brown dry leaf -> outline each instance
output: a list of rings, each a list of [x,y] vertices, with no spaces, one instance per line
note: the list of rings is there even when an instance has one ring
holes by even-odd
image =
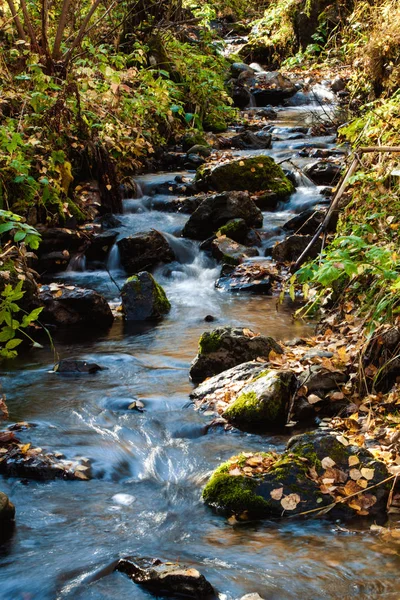
[[[82,480],[89,480],[89,476],[88,478],[83,472],[76,470],[74,473],[75,478]]]
[[[0,396],[0,420],[7,420],[9,416],[8,410],[5,401],[5,396]]]
[[[281,503],[282,507],[286,510],[294,510],[297,506],[301,499],[299,495],[295,493],[293,493],[281,499]]]
[[[259,466],[263,461],[263,457],[259,455],[257,455],[250,458],[246,461],[246,464],[250,466]]]
[[[314,394],[310,394],[307,398],[308,403],[312,405],[317,403],[323,400],[322,399],[322,398]]]
[[[353,455],[348,458],[348,463],[350,467],[352,467],[356,465],[360,462],[358,457],[355,455]]]
[[[334,401],[341,400],[343,400],[345,396],[343,396],[345,395],[341,392],[336,391],[338,392],[334,392],[330,395],[330,399]]]
[[[250,338],[259,337],[260,335],[260,333],[255,333],[250,330],[251,329],[245,328],[243,330],[243,335]]]
[[[349,441],[343,436],[340,435],[336,437],[337,441],[341,443],[345,446],[347,446],[349,445]]]
[[[327,469],[336,465],[335,461],[332,458],[328,457],[326,457],[322,459],[321,464],[324,469]]]
[[[349,496],[354,494],[360,492],[361,489],[359,485],[355,481],[351,480],[348,480],[343,488],[343,490],[346,496]]]
[[[278,488],[271,491],[270,494],[271,498],[278,501],[281,500],[283,493],[283,487],[279,488]]]
[[[365,479],[362,478],[357,481],[357,485],[364,489],[368,487],[369,483],[366,479]]]
[[[284,362],[283,361],[282,355],[277,353],[273,350],[271,350],[269,354],[268,359],[269,361],[274,363],[280,365]]]
[[[366,468],[361,468],[361,473],[362,477],[369,481],[373,479],[374,477],[375,472],[374,469],[368,468],[364,467]]]

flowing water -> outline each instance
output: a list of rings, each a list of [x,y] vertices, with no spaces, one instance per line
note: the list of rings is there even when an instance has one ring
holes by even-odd
[[[178,237],[188,216],[152,210],[153,202],[168,198],[153,193],[157,184],[174,179],[174,173],[146,175],[138,179],[142,197],[126,201],[119,236],[155,227],[164,233],[175,251],[177,262],[160,267],[155,273],[172,303],[171,313],[158,325],[131,325],[118,320],[107,334],[89,338],[70,331],[56,338],[57,350],[62,357],[77,357],[97,362],[106,369],[92,376],[51,374],[53,359],[49,351],[40,350],[7,366],[1,377],[12,421],[29,421],[37,426],[18,436],[40,447],[63,452],[67,457],[82,456],[90,458],[94,477],[89,481],[56,481],[45,483],[16,479],[1,479],[1,488],[17,506],[17,527],[10,541],[0,546],[0,600],[107,600],[150,599],[151,595],[111,568],[119,556],[136,555],[183,561],[198,568],[218,590],[221,599],[233,600],[248,592],[258,592],[265,600],[372,599],[398,600],[400,594],[398,580],[399,559],[395,550],[372,535],[366,523],[357,529],[322,520],[267,522],[233,525],[210,511],[201,501],[201,490],[210,473],[220,462],[241,450],[283,449],[287,437],[263,436],[212,429],[206,434],[207,417],[197,414],[188,403],[191,386],[188,377],[189,363],[196,353],[198,339],[203,331],[217,325],[242,325],[284,340],[310,332],[310,326],[292,323],[289,307],[276,310],[275,298],[224,293],[213,287],[221,267],[199,250],[198,243]],[[93,271],[81,261],[59,279],[97,289],[111,301],[118,298],[118,287],[126,277],[119,265],[118,248],[114,246],[107,261],[114,283],[105,269]],[[264,248],[279,238],[279,226],[299,211],[321,200],[318,189],[300,176],[300,185],[290,201],[273,213],[264,213]],[[303,106],[283,111],[276,125],[281,128],[305,122]],[[301,140],[277,141],[268,153],[283,160],[290,157]],[[134,399],[139,399],[145,404],[145,413],[127,410]],[[216,323],[203,322],[206,315],[214,315]],[[332,147],[331,138],[317,142]]]

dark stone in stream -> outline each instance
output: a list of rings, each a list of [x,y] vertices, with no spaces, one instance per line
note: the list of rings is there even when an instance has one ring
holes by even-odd
[[[250,72],[253,76],[255,72],[253,68],[246,64],[244,63],[236,62],[231,64],[230,69],[232,77],[236,79],[243,72]]]
[[[216,319],[217,318],[212,315],[207,315],[204,319],[205,322],[214,322]]]
[[[292,235],[275,245],[272,250],[272,258],[278,262],[293,262],[297,260],[308,245],[313,236],[311,235]],[[309,254],[309,258],[314,258],[319,254],[320,246],[317,242],[311,250]]]
[[[83,233],[65,228],[42,228],[38,227],[39,232],[41,233],[42,239],[38,252],[40,256],[52,252],[66,250],[74,252],[80,249],[86,238]]]
[[[213,240],[211,247],[211,251],[214,258],[230,265],[238,265],[250,257],[258,256],[258,251],[254,248],[250,248],[238,243],[235,241],[225,236],[220,236]]]
[[[103,230],[114,229],[119,227],[122,225],[122,221],[117,217],[114,214],[108,213],[96,219],[96,222],[100,223],[102,227]]]
[[[318,185],[334,185],[340,179],[342,170],[342,165],[333,162],[325,161],[319,161],[310,165],[306,165],[303,170],[306,175],[315,183]]]
[[[118,233],[114,231],[105,231],[98,234],[93,237],[90,244],[85,253],[86,257],[89,261],[105,261],[115,241],[118,236]]]
[[[283,225],[284,230],[302,234],[313,235],[316,231],[318,227],[322,222],[326,214],[326,210],[307,209],[295,216]]]
[[[156,230],[153,229],[149,231],[137,233],[131,236],[120,239],[117,243],[120,251],[121,264],[130,275],[144,269],[150,269],[161,263],[167,263],[173,261],[175,257],[174,253],[164,236]]]
[[[248,226],[261,227],[263,220],[262,214],[246,192],[225,192],[220,194],[208,197],[203,201],[189,219],[183,230],[183,236],[194,239],[203,240],[209,237],[216,231],[233,219],[239,218],[244,220]]]
[[[37,263],[35,264],[35,268],[39,274],[43,275],[48,273],[51,274],[63,271],[66,269],[70,260],[70,254],[68,250],[64,249],[64,250],[55,251],[40,255]]]
[[[227,140],[230,146],[242,150],[250,150],[267,149],[271,148],[272,138],[271,134],[266,134],[259,136],[255,134],[250,131],[246,131]]]
[[[115,569],[126,574],[136,583],[144,587],[157,596],[168,596],[188,598],[196,600],[204,600],[216,598],[213,587],[197,569],[178,563],[167,562],[165,563],[158,559],[145,558],[139,557],[127,557],[119,560]]]
[[[281,74],[280,72],[259,73],[256,78],[256,87],[252,88],[251,90],[257,106],[263,107],[269,104],[276,106],[280,105],[287,99],[294,95],[298,90],[291,80]]]
[[[63,284],[53,284],[41,286],[39,290],[39,299],[44,308],[40,316],[40,321],[46,324],[52,324],[61,327],[79,326],[82,328],[95,328],[101,331],[108,328],[112,325],[114,318],[110,308],[104,297],[94,290],[81,288],[73,286],[67,286]]]
[[[192,214],[200,205],[207,196],[203,194],[203,195],[194,196],[186,198],[180,198],[172,199],[167,201],[163,200],[155,199],[152,202],[152,209],[163,212],[178,212],[186,214]]]
[[[282,518],[295,516],[310,510],[315,511],[312,516],[326,515],[326,508],[330,506],[329,516],[333,518],[353,518],[357,516],[384,516],[391,483],[379,485],[370,492],[366,492],[362,485],[358,485],[356,480],[359,472],[362,479],[364,472],[369,479],[362,480],[369,486],[378,484],[389,476],[385,465],[375,459],[369,451],[358,446],[345,445],[333,434],[318,432],[296,436],[289,441],[286,451],[278,457],[272,454],[247,453],[220,465],[211,477],[203,492],[203,498],[207,504],[227,514],[241,515],[245,513],[248,518]],[[349,457],[358,457],[357,476],[349,465]],[[344,497],[360,492],[357,496],[353,496],[346,502]],[[244,474],[240,465],[249,465]],[[334,480],[331,485],[324,483],[324,479]],[[334,506],[332,505],[338,497],[342,500]]]
[[[64,373],[73,374],[80,373],[93,374],[104,369],[96,363],[89,363],[83,360],[75,359],[63,359],[54,366],[54,372],[60,373]]]
[[[155,280],[151,274],[147,272],[141,272],[127,279],[121,290],[121,294],[123,310],[126,320],[131,321],[159,320],[170,311],[171,306],[163,289]]]
[[[3,528],[9,526],[12,521],[14,521],[15,513],[15,508],[7,496],[2,492],[0,492],[0,537],[2,532]]]
[[[252,95],[249,90],[242,85],[235,85],[232,90],[231,95],[233,102],[235,106],[242,110],[248,107],[251,103],[252,99]]]
[[[268,358],[270,351],[273,350],[278,353],[282,353],[282,349],[272,337],[258,335],[248,329],[225,327],[203,333],[199,341],[199,351],[190,368],[190,376],[193,381],[198,383],[207,378],[240,364],[262,357]]]
[[[275,283],[279,283],[281,279],[275,266],[268,261],[263,260],[259,262],[255,261],[244,262],[233,269],[227,265],[223,266],[220,277],[216,282],[216,287],[230,292],[245,292],[257,294],[270,294]]]

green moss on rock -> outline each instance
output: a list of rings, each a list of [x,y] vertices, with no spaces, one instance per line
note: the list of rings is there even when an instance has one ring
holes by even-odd
[[[203,165],[197,170],[196,178],[196,182],[199,188],[205,190],[211,189],[218,192],[227,191],[244,191],[246,190],[251,192],[264,191],[272,192],[281,198],[287,198],[294,190],[294,186],[285,175],[280,166],[276,164],[272,158],[265,155],[254,157],[237,159],[224,164],[220,164],[215,166]]]
[[[199,341],[199,354],[208,354],[216,351],[219,349],[221,342],[221,335],[216,331],[207,332],[203,333]]]

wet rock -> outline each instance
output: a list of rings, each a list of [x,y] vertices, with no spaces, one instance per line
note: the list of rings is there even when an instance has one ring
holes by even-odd
[[[37,272],[42,275],[47,274],[51,274],[63,271],[67,268],[71,256],[68,250],[65,249],[63,250],[46,253],[40,255],[39,260],[35,265]]]
[[[256,74],[256,86],[251,90],[257,106],[263,107],[269,104],[276,106],[280,105],[287,99],[294,95],[298,90],[295,84],[289,79],[280,73],[275,71],[267,72]]]
[[[199,168],[196,174],[196,186],[203,191],[213,190],[217,192],[239,190],[252,192],[261,191],[265,191],[273,192],[283,199],[289,197],[294,190],[294,186],[287,178],[279,165],[277,165],[271,157],[264,155],[259,156],[235,159],[224,163],[218,163],[214,165],[205,165]]]
[[[115,241],[118,236],[118,233],[114,231],[105,231],[94,236],[91,241],[90,246],[86,249],[85,253],[86,257],[89,261],[97,261],[104,262],[106,259]]]
[[[248,329],[226,327],[203,333],[199,341],[199,351],[190,368],[190,377],[195,382],[200,382],[207,378],[240,364],[262,357],[268,358],[270,351],[273,350],[278,353],[282,353],[282,349],[272,337],[258,335]]]
[[[240,218],[236,218],[229,221],[224,225],[217,231],[217,236],[226,236],[238,243],[245,243],[249,232],[249,228],[245,220]]]
[[[46,324],[52,324],[61,327],[78,326],[103,330],[111,326],[114,319],[110,308],[105,298],[96,291],[62,284],[52,284],[39,287],[39,298],[44,308],[40,316],[40,320]]]
[[[306,165],[303,170],[306,175],[317,185],[325,185],[329,186],[333,185],[338,182],[341,176],[342,169],[341,165],[333,162],[325,161],[318,161],[310,165]]]
[[[123,311],[126,320],[131,321],[159,320],[170,311],[171,306],[163,289],[155,280],[151,274],[147,272],[141,272],[126,280],[121,292]]]
[[[238,149],[245,150],[251,150],[266,149],[271,148],[272,140],[272,134],[267,134],[260,136],[255,134],[250,131],[246,131],[233,137],[228,140],[230,146]]]
[[[329,514],[334,518],[384,514],[390,486],[382,485],[369,492],[365,492],[365,487],[382,482],[388,475],[386,465],[376,460],[368,450],[356,446],[346,445],[333,434],[316,432],[311,434],[302,434],[289,441],[286,451],[280,455],[272,453],[244,454],[234,457],[217,468],[203,491],[203,497],[206,503],[228,514],[245,515],[250,518],[260,518],[294,516],[310,510],[315,511],[312,515],[317,516],[327,513],[329,507]],[[350,456],[357,464],[356,468],[349,466]]]
[[[5,526],[9,525],[14,519],[15,515],[15,508],[7,496],[2,492],[0,492],[0,530]]]
[[[242,389],[240,394],[229,406],[222,415],[227,421],[239,429],[246,431],[252,431],[256,430],[269,431],[274,428],[284,426],[287,420],[291,397],[294,391],[296,379],[293,373],[289,371],[280,371],[268,370],[259,374],[259,377]]]
[[[308,393],[314,393],[330,391],[339,389],[339,386],[348,380],[348,376],[344,373],[340,371],[333,371],[326,368],[321,365],[312,365],[299,375],[299,386],[307,386]]]
[[[254,248],[250,248],[238,243],[231,239],[223,235],[223,236],[218,237],[211,243],[211,251],[214,258],[230,265],[237,265],[252,256],[258,256],[258,251]]]
[[[76,359],[63,359],[54,366],[54,372],[61,373],[66,373],[70,374],[77,373],[82,373],[93,374],[104,369],[96,363],[88,363],[87,361]]]
[[[331,87],[332,91],[336,93],[344,90],[346,86],[346,82],[341,78],[340,77],[336,77],[333,81],[331,85]]]
[[[206,158],[210,156],[211,154],[211,150],[209,146],[207,146],[198,144],[194,146],[192,146],[187,152],[188,157],[191,154],[196,154]]]
[[[160,560],[140,557],[127,557],[119,560],[115,569],[127,574],[134,582],[144,587],[152,593],[158,596],[172,595],[174,597],[182,597],[200,600],[214,599],[216,597],[212,586],[198,570],[183,564],[170,562],[164,563]]]
[[[206,317],[204,319],[205,322],[212,322],[216,321],[216,317],[215,317],[212,315],[206,315]]]
[[[167,241],[162,234],[155,230],[145,232],[141,232],[121,239],[117,242],[120,253],[121,264],[130,275],[144,269],[150,269],[161,263],[167,263],[173,261],[175,257],[174,253]]]
[[[206,163],[206,159],[199,155],[200,154],[194,154],[192,153],[187,155],[187,160],[185,163],[185,167],[189,169],[190,168],[197,168]]]
[[[255,205],[246,192],[226,192],[206,198],[191,216],[183,229],[183,236],[194,239],[203,240],[209,237],[224,225],[233,219],[239,218],[244,220],[248,226],[261,227],[263,219],[261,211]]]
[[[166,201],[164,200],[159,200],[155,199],[152,203],[152,208],[155,210],[165,212],[180,212],[186,214],[192,214],[199,207],[202,202],[207,196],[205,195],[199,195],[186,198],[178,198]]]
[[[114,229],[119,227],[122,225],[122,221],[117,217],[114,214],[108,213],[96,219],[96,222],[100,223],[103,230],[105,231],[109,229]]]
[[[252,99],[252,95],[248,89],[241,85],[235,85],[232,90],[231,95],[234,105],[238,108],[243,110],[248,107],[251,103]]]
[[[265,107],[264,107],[259,110],[258,110],[256,114],[261,117],[267,119],[276,119],[278,115],[276,111],[271,108]]]
[[[205,147],[209,146],[208,142],[204,134],[197,132],[192,132],[194,133],[189,133],[185,135],[182,139],[182,147],[184,152],[186,152],[194,146],[200,145]]]
[[[284,230],[302,234],[303,235],[313,235],[316,231],[324,219],[326,214],[326,210],[307,209],[294,217],[282,226]]]
[[[278,262],[295,262],[306,248],[311,240],[312,239],[312,235],[291,235],[274,246],[272,250],[272,258]],[[316,243],[311,250],[309,254],[309,258],[315,258],[318,254],[321,246]]]
[[[56,251],[67,250],[71,252],[75,252],[79,250],[86,238],[81,232],[76,231],[65,228],[42,228],[38,227],[39,232],[41,233],[42,239],[39,249],[39,255],[41,255]]]
[[[267,367],[267,363],[263,363],[256,361],[251,361],[237,365],[232,368],[222,372],[206,380],[190,393],[190,398],[194,400],[197,406],[198,406],[217,392],[224,391],[232,385],[237,386],[237,391],[241,390],[248,381],[259,376]],[[207,404],[206,408],[210,407]]]
[[[220,278],[217,280],[216,285],[217,288],[232,292],[246,292],[258,294],[268,294],[272,292],[273,286],[281,280],[277,270],[270,262],[264,261],[260,262],[253,261],[236,266],[234,269],[223,267]]]
[[[255,72],[252,67],[244,63],[239,63],[238,62],[231,64],[230,68],[232,77],[236,79],[243,72],[250,72],[253,76]]]
[[[240,600],[265,600],[257,593],[249,593],[242,597],[241,598]]]
[[[22,444],[15,434],[9,431],[0,432],[0,447],[1,453],[0,470],[0,474],[4,476],[33,479],[41,481],[57,479],[73,479],[88,480],[90,477],[90,467],[88,459],[77,457],[71,460],[66,459],[59,453],[50,453],[46,452],[40,448],[36,448],[30,443]]]

